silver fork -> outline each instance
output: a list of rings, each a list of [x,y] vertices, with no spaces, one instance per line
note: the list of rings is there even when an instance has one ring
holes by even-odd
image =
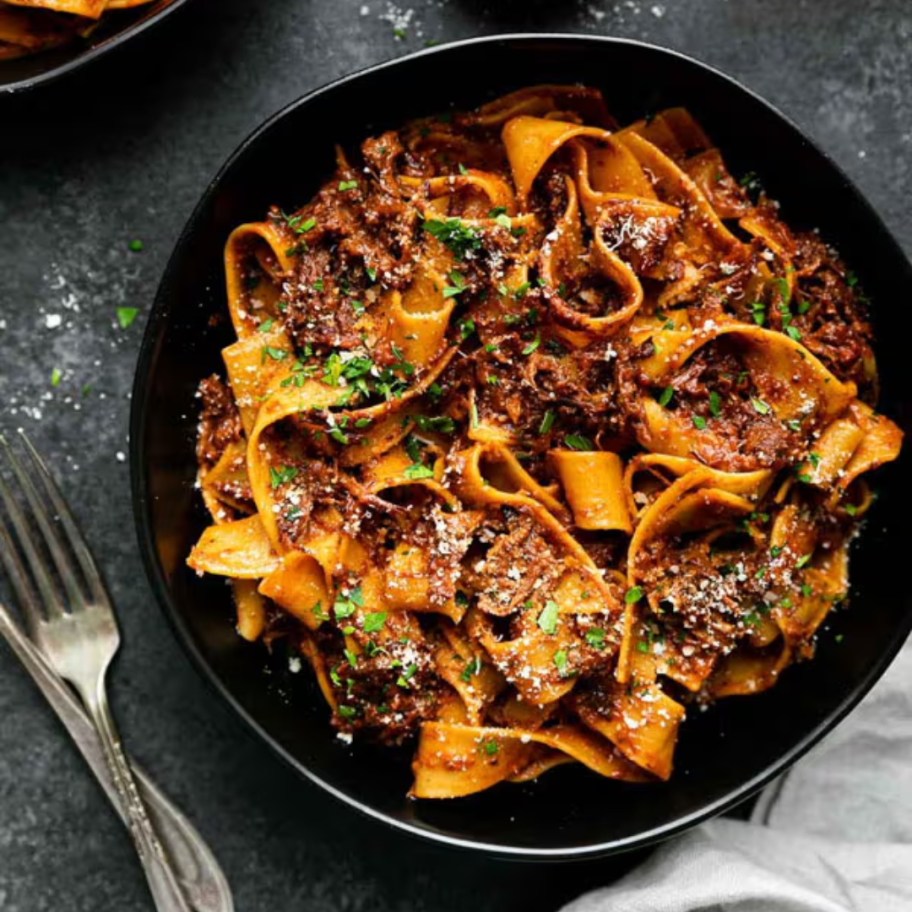
[[[106,672],[121,642],[113,608],[91,554],[70,512],[44,464],[23,432],[19,431],[28,454],[28,467],[41,484],[36,486],[6,440],[0,435],[0,443],[40,534],[36,534],[5,480],[0,474],[0,497],[31,575],[13,574],[11,579],[29,628],[29,633],[55,671],[76,688],[98,733],[112,777],[129,822],[129,828],[158,912],[191,912],[174,870],[154,830],[124,752],[109,706],[105,684]],[[42,546],[50,556],[66,595],[63,599],[42,555]]]

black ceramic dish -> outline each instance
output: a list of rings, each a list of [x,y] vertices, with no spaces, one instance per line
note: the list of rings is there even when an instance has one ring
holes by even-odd
[[[334,141],[348,143],[451,105],[468,108],[506,91],[542,82],[581,82],[603,88],[611,110],[623,123],[675,103],[688,106],[718,144],[735,175],[755,170],[793,224],[821,228],[859,275],[873,302],[884,393],[880,407],[907,427],[912,405],[904,346],[912,334],[912,311],[896,303],[912,299],[912,269],[879,219],[841,171],[782,115],[728,77],[676,53],[631,41],[576,36],[511,36],[472,40],[416,54],[345,78],[292,104],[246,140],[215,179],[184,230],[162,282],[142,348],[133,398],[131,462],[138,534],[151,581],[183,643],[215,686],[262,738],[297,770],[356,808],[391,825],[444,843],[526,858],[568,858],[631,849],[677,833],[745,798],[803,754],[858,702],[884,670],[912,627],[912,597],[905,583],[908,487],[912,448],[875,479],[882,496],[853,555],[853,606],[833,614],[823,630],[816,660],[789,669],[775,689],[755,697],[730,699],[687,720],[677,749],[675,777],[666,784],[628,785],[611,782],[577,767],[562,767],[529,786],[506,785],[469,799],[438,802],[408,801],[409,754],[341,744],[330,729],[326,707],[305,674],[283,675],[280,661],[267,676],[265,652],[236,637],[228,588],[219,580],[197,578],[183,563],[206,520],[193,485],[197,382],[207,373],[221,370],[219,350],[232,340],[227,318],[212,326],[211,316],[226,314],[221,252],[229,231],[243,221],[261,218],[271,202],[291,209],[306,201],[332,169]]]
[[[103,55],[119,47],[132,38],[147,30],[185,4],[189,0],[156,0],[147,6],[129,10],[112,11],[103,17],[97,30],[87,39],[74,41],[62,47],[7,61],[0,61],[0,93],[18,93],[48,83],[77,70]]]

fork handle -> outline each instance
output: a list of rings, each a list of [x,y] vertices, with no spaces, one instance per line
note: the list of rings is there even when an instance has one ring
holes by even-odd
[[[108,766],[127,818],[128,826],[141,862],[158,912],[192,912],[183,893],[171,864],[155,832],[128,762],[108,704],[103,675],[96,689],[82,694],[86,707],[98,733]]]

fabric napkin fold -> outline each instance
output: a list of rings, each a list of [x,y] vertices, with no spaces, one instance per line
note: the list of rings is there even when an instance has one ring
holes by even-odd
[[[749,822],[720,818],[660,847],[646,862],[611,886],[587,894],[566,906],[563,912],[912,912],[912,645],[910,641],[860,706],[824,741],[762,793]]]

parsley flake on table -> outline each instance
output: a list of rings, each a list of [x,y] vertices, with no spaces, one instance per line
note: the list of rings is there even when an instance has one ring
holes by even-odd
[[[122,329],[128,329],[135,321],[140,310],[136,307],[118,307],[116,310],[117,319],[119,324]]]

